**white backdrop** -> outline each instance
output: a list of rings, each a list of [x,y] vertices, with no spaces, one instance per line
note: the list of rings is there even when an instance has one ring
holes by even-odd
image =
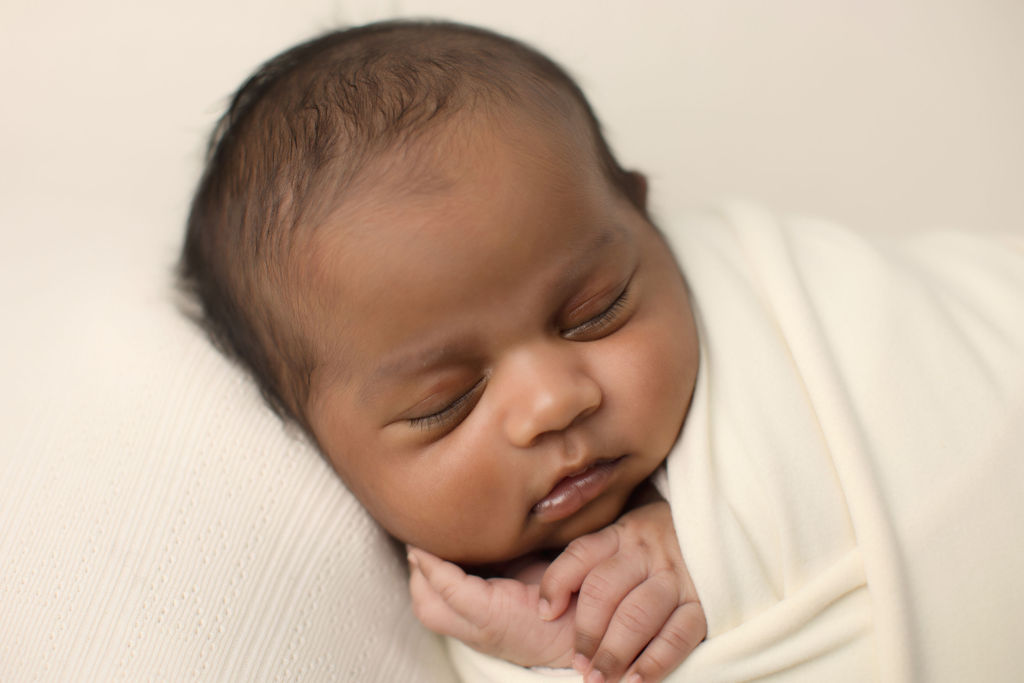
[[[317,622],[312,596],[288,597],[302,565],[330,592],[352,589],[328,572],[353,532],[317,516],[287,516],[291,482],[317,486],[317,504],[341,515],[351,503],[309,449],[294,448],[245,383],[172,310],[169,279],[207,133],[234,88],[261,61],[298,40],[339,25],[399,14],[447,17],[508,31],[548,51],[578,77],[602,118],[621,160],[651,176],[654,211],[666,221],[684,204],[737,195],[760,200],[773,208],[818,213],[865,230],[900,230],[940,225],[1024,230],[1024,4],[1016,0],[846,0],[721,0],[627,3],[602,0],[523,0],[510,4],[452,0],[240,2],[185,0],[169,3],[4,0],[0,10],[0,283],[5,296],[0,368],[0,625],[0,677],[51,676],[97,627],[112,645],[175,642],[211,654],[195,643],[232,643],[216,623],[233,592],[217,593],[209,582],[237,575],[239,561],[273,568],[248,577],[252,611],[268,595],[295,606],[272,616],[290,629]],[[226,502],[211,480],[238,492],[254,480],[275,494],[261,502],[256,492],[228,506],[246,526],[237,535],[223,527],[223,554],[206,570],[167,569],[169,561],[209,547],[208,529],[185,535],[201,511],[222,515]],[[314,662],[331,651],[331,641],[289,634],[263,643],[265,663],[245,671],[257,677],[298,677],[291,658]],[[96,677],[150,673],[144,664],[102,663],[102,648],[83,656]],[[390,633],[417,633],[401,597],[387,603]],[[260,556],[251,544],[302,537],[308,558],[271,548]],[[102,600],[127,589],[139,584],[128,611],[114,615]],[[231,460],[232,453],[261,444],[269,462]],[[233,616],[247,628],[261,615],[238,608]],[[283,522],[270,525],[266,502],[277,502]],[[161,527],[161,491],[175,517]],[[182,584],[163,597],[157,575]],[[239,410],[261,428],[238,431]],[[430,640],[411,635],[423,652],[432,657]],[[203,373],[217,376],[215,401]],[[380,544],[362,520],[357,533]]]

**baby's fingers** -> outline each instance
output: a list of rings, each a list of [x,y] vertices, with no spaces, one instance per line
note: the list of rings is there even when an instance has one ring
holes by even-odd
[[[605,646],[610,640],[614,619],[628,619],[635,615],[631,612],[623,618],[623,611],[638,602],[644,609],[648,603],[667,603],[676,604],[675,595],[666,595],[655,598],[647,597],[651,590],[645,566],[634,557],[619,553],[607,560],[588,574],[580,588],[577,602],[575,648],[576,652],[589,660],[597,654],[599,646]],[[621,668],[628,664],[657,631],[668,615],[669,611],[665,611],[660,622],[646,626],[646,639],[636,644],[630,657]]]
[[[587,646],[586,638],[581,641],[581,633],[579,622],[580,606],[577,607],[577,651],[586,656],[593,652],[590,662],[591,669],[602,672],[605,680],[618,680],[637,657],[665,627],[677,604],[677,594],[672,584],[661,577],[655,576],[640,584],[621,600],[617,604],[598,645],[594,643],[590,652],[579,648]],[[584,598],[581,592],[580,605]]]
[[[629,670],[626,677],[627,683],[660,681],[682,663],[706,636],[707,628],[705,616],[698,602],[689,602],[678,607],[670,617],[658,635],[651,642]]]
[[[454,564],[441,559],[423,550],[410,548],[408,554],[413,571],[419,571],[432,591],[457,614],[472,624],[477,625],[486,622],[490,612],[490,600],[492,596],[492,586],[485,580],[479,577],[466,574],[461,568]]]
[[[409,588],[415,615],[426,627],[435,632],[467,641],[474,637],[477,629],[463,616],[456,611],[429,580],[421,569],[421,562],[410,552],[410,577]]]
[[[610,528],[599,532],[580,537],[571,542],[548,567],[542,577],[539,589],[540,598],[539,612],[542,619],[551,620],[558,618],[568,607],[572,594],[579,590],[584,580],[594,567],[613,555],[618,550],[618,537]]]

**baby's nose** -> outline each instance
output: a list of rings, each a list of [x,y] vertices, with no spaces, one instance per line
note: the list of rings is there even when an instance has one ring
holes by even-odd
[[[521,350],[509,363],[504,379],[506,383],[508,404],[505,413],[505,430],[510,443],[521,448],[529,448],[546,434],[565,430],[597,410],[603,399],[601,388],[577,355],[572,352],[570,343],[555,341]]]

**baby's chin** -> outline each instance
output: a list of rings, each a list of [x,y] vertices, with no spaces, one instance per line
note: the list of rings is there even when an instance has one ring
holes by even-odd
[[[556,548],[557,544],[538,542],[527,543],[517,538],[515,542],[503,544],[482,544],[478,543],[467,545],[436,545],[427,543],[420,547],[448,561],[459,565],[467,569],[473,569],[473,573],[497,575],[503,573],[498,568],[520,561],[524,558],[542,554],[556,555],[564,545]]]
[[[542,558],[553,559],[572,541],[581,536],[596,532],[613,523],[622,513],[627,502],[619,496],[613,496],[588,506],[572,517],[555,525],[544,525],[537,523],[528,523],[522,534],[504,543],[485,543],[454,544],[446,546],[438,545],[433,549],[428,545],[421,546],[436,555],[466,568],[480,569],[476,573],[496,575],[509,575],[505,572],[494,569]]]

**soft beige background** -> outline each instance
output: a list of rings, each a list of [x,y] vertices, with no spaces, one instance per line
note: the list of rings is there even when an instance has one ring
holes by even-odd
[[[470,0],[407,0],[400,5],[414,13],[441,13],[487,24],[527,37],[559,57],[582,81],[624,158],[653,175],[657,201],[669,212],[681,203],[729,194],[756,197],[777,208],[822,213],[866,229],[898,229],[908,226],[1023,226],[1024,217],[1024,4],[1016,0],[956,0],[938,3],[925,0],[782,0],[716,0],[669,2],[540,2],[529,12],[530,3],[481,3]]]
[[[655,211],[668,222],[681,205],[735,195],[761,200],[772,208],[822,214],[862,229],[888,231],[937,225],[1024,230],[1024,4],[1016,0],[847,0],[681,0],[676,2],[401,0],[389,2],[180,0],[174,3],[2,0],[0,17],[0,288],[4,293],[0,366],[0,679],[95,680],[157,678],[367,680],[370,671],[402,681],[439,655],[435,643],[410,620],[399,561],[311,449],[284,433],[248,385],[173,309],[169,283],[191,190],[198,176],[205,136],[234,88],[259,62],[300,39],[330,27],[403,13],[483,23],[534,42],[566,65],[588,91],[623,161],[650,174]],[[376,664],[378,654],[393,664],[385,675]]]

